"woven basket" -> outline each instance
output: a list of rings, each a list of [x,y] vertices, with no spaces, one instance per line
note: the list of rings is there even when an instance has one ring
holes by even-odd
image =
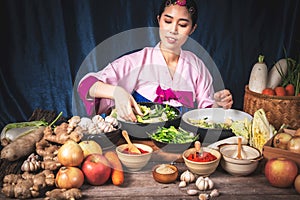
[[[294,129],[300,128],[300,97],[294,96],[286,96],[282,97],[276,96],[270,96],[254,92],[249,90],[248,85],[246,85],[245,88],[244,102],[243,106],[243,110],[253,116],[256,111],[261,108],[264,109],[269,122],[278,130],[282,124],[290,125],[289,126]]]

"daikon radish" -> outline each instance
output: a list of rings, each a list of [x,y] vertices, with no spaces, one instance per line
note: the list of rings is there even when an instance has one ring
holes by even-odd
[[[249,80],[249,89],[254,92],[258,93],[262,93],[262,91],[266,88],[267,84],[268,71],[267,66],[264,61],[264,56],[260,55],[258,59],[258,60],[257,64],[256,62],[252,69]]]
[[[283,77],[286,75],[288,66],[287,61],[287,59],[279,59],[271,69],[268,74],[268,76],[267,87],[270,88],[274,89],[276,87],[281,83]]]

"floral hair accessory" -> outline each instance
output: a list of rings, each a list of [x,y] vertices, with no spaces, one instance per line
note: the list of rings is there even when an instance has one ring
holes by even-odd
[[[178,0],[173,3],[172,4],[172,0],[167,0],[166,3],[166,7],[170,6],[171,4],[176,5],[182,6],[186,6],[186,0]]]
[[[167,0],[165,6],[167,7],[171,5],[172,4],[174,5],[185,6],[187,7],[189,12],[189,13],[193,15],[195,11],[195,8],[194,7],[190,7],[188,8],[187,3],[187,1],[185,0],[176,0],[173,4],[172,1],[173,0]]]
[[[186,4],[186,0],[178,0],[173,4],[177,5],[176,4],[180,6],[185,6]]]

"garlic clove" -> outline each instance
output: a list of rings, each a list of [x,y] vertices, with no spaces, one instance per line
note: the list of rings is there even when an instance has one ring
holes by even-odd
[[[186,185],[187,185],[185,181],[180,181],[179,186],[181,188],[186,187]]]
[[[201,181],[205,178],[201,176],[199,177],[198,177],[196,181],[196,185],[198,185],[200,181]]]
[[[202,191],[205,190],[205,182],[207,181],[203,180],[200,180],[196,186],[198,187],[198,189]]]
[[[208,189],[211,189],[209,190],[213,189],[214,185],[214,182],[210,179],[207,180],[208,184]]]
[[[210,194],[209,196],[212,197],[217,197],[221,194],[220,193],[217,189],[213,189]]]
[[[207,194],[203,193],[201,193],[198,198],[200,199],[198,200],[208,200],[209,198],[209,196]]]
[[[198,190],[193,189],[189,189],[188,191],[187,189],[187,194],[191,196],[198,194]]]

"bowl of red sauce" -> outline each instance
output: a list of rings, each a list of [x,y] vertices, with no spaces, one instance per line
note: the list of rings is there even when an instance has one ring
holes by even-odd
[[[214,149],[206,147],[202,147],[202,152],[201,156],[198,152],[197,153],[195,148],[191,148],[185,151],[184,151],[182,156],[184,160],[185,164],[190,171],[196,174],[203,176],[207,176],[211,175],[215,171],[219,164],[221,157],[221,153],[218,151]]]
[[[140,151],[142,153],[140,154],[133,153],[128,151],[128,145],[126,144],[119,145],[116,149],[116,152],[121,162],[128,170],[129,171],[133,171],[131,172],[142,170],[148,163],[152,155],[153,151],[152,147],[149,146],[145,144],[133,143]]]

